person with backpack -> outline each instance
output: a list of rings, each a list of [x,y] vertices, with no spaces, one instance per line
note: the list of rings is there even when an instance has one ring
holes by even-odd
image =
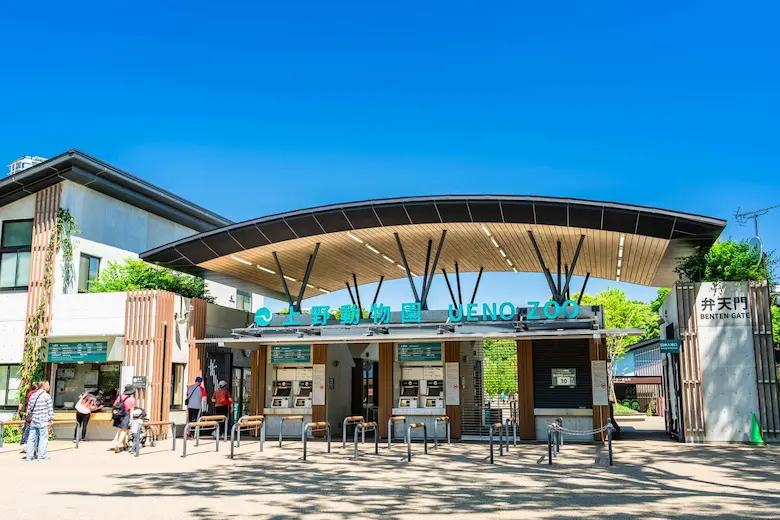
[[[207,397],[207,393],[202,383],[203,381],[202,377],[199,376],[195,378],[195,382],[187,387],[186,404],[188,411],[188,422],[197,422],[201,414],[201,411],[205,408]]]
[[[121,395],[117,397],[113,404],[112,414],[113,424],[117,429],[113,442],[113,449],[114,453],[118,453],[122,450],[128,449],[128,436],[131,417],[131,413],[137,402],[135,397],[136,389],[132,384],[128,384]]]
[[[29,432],[29,438],[27,444],[25,461],[31,461],[36,458],[39,460],[48,460],[49,458],[46,453],[49,432],[54,418],[53,403],[51,398],[48,392],[50,388],[48,381],[42,381],[39,385],[39,389],[33,394],[28,402],[25,418],[25,422]]]
[[[76,411],[76,419],[81,428],[81,442],[85,442],[86,440],[87,427],[92,413],[98,411],[102,408],[101,401],[103,396],[102,391],[99,391],[97,397],[86,390],[80,395],[75,407]],[[74,432],[74,437],[73,442],[76,442],[76,436],[78,432],[78,425]]]

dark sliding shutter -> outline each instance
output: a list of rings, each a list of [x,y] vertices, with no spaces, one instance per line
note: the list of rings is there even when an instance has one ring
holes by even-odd
[[[585,339],[550,339],[550,340],[533,340],[534,403],[534,408],[592,408],[592,397],[591,368],[589,350],[589,341]],[[576,385],[572,387],[552,387],[552,369],[576,369]]]

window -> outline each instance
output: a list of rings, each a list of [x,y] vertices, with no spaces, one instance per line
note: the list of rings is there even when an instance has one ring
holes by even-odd
[[[0,365],[0,407],[15,407],[19,402],[19,387],[21,382],[20,365]]]
[[[184,382],[184,371],[185,365],[174,363],[172,366],[172,378],[171,385],[172,383],[171,396],[171,407],[179,407],[183,406]]]
[[[241,290],[237,290],[236,304],[236,308],[243,311],[248,312],[252,312],[252,297],[250,293]]]
[[[85,391],[98,395],[103,406],[110,407],[119,392],[121,363],[58,363],[56,367],[53,392],[54,408],[73,409],[81,393]]]
[[[95,257],[81,253],[79,268],[78,293],[88,293],[93,283],[97,279],[99,270],[100,258]]]
[[[23,221],[9,221],[3,222],[0,240],[0,289],[13,289],[20,290],[27,289],[29,282],[30,263],[33,223],[32,219]]]

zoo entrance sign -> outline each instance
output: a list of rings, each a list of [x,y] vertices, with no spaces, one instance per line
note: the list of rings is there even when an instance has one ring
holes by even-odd
[[[448,307],[448,315],[450,323],[486,321],[511,321],[515,319],[517,306],[511,302],[497,303],[469,304],[453,306],[451,303]],[[343,305],[336,310],[338,317],[333,314],[330,306],[312,306],[311,311],[311,326],[324,326],[329,324],[358,325],[363,317],[361,309],[356,305]],[[532,301],[527,302],[530,308],[526,318],[530,320],[553,319],[573,319],[579,316],[579,304],[573,300],[566,300],[561,304],[551,300],[546,302]],[[401,303],[401,323],[421,323],[422,317],[421,303]],[[374,304],[368,312],[368,317],[377,325],[390,323],[391,307],[383,304]],[[267,327],[271,325],[274,316],[270,309],[263,307],[256,311],[254,319],[255,324],[260,327]],[[281,326],[298,326],[302,324],[297,318],[302,314],[291,306],[288,309],[287,320],[282,322]],[[477,314],[480,309],[482,314]]]

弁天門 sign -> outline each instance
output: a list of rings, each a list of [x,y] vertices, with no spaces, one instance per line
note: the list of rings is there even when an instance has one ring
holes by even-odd
[[[442,357],[441,348],[441,343],[399,343],[397,348],[398,350],[398,362],[425,361],[441,361]]]
[[[271,363],[279,364],[284,363],[311,363],[311,345],[283,345],[279,346],[271,346]]]
[[[107,342],[50,342],[48,345],[47,361],[53,363],[78,362],[93,362],[106,361],[107,357]]]
[[[660,342],[660,352],[663,354],[680,354],[680,343],[679,339],[661,339]]]

